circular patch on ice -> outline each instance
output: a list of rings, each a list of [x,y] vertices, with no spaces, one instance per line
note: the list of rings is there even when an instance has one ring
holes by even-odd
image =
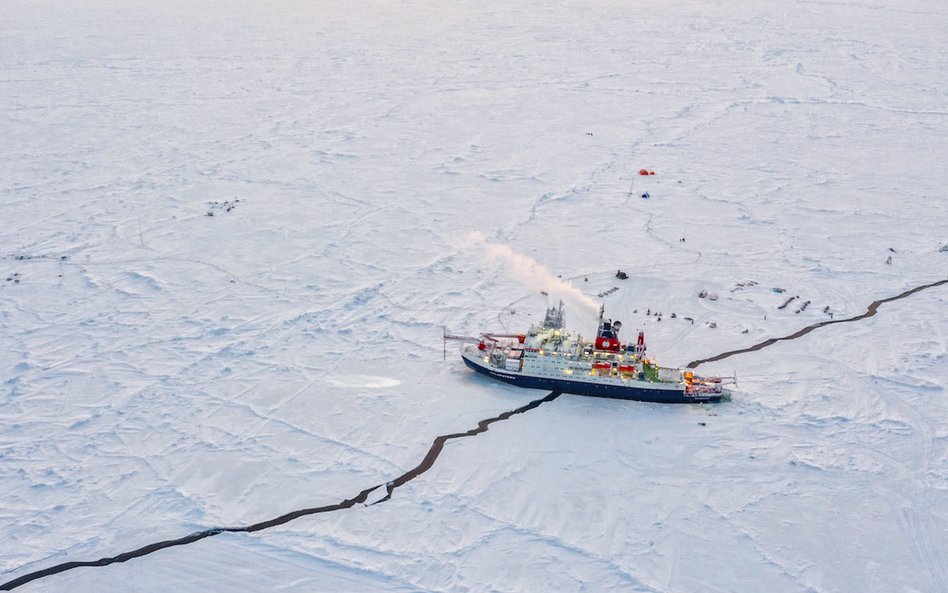
[[[339,376],[328,378],[327,382],[331,385],[338,387],[361,388],[388,388],[396,386],[400,384],[399,380],[387,377],[364,375],[348,375],[346,376]]]

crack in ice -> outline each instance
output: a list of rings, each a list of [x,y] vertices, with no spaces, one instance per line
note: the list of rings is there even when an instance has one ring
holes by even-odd
[[[446,442],[450,440],[475,436],[487,431],[492,424],[531,410],[560,396],[561,392],[551,392],[547,396],[530,402],[518,408],[478,422],[477,427],[464,432],[447,434],[436,437],[423,460],[417,465],[392,481],[367,488],[352,497],[335,504],[297,510],[269,520],[242,527],[220,527],[195,532],[180,538],[156,542],[131,551],[93,561],[73,561],[60,564],[23,575],[0,585],[0,590],[10,590],[39,579],[80,567],[101,567],[116,563],[121,563],[153,553],[163,549],[190,544],[223,533],[251,533],[279,526],[305,516],[348,509],[360,503],[365,503],[371,493],[383,487],[386,489],[386,496],[371,505],[389,500],[394,490],[431,469],[441,453]]]
[[[923,290],[939,286],[948,283],[948,278],[935,282],[915,287],[898,295],[874,301],[868,306],[865,313],[850,318],[822,321],[805,327],[789,335],[776,338],[771,338],[760,343],[744,348],[725,352],[711,357],[690,362],[686,367],[692,369],[704,363],[718,361],[736,355],[760,350],[781,341],[793,340],[803,336],[819,328],[833,324],[853,322],[875,316],[878,309],[882,304],[902,299]]]

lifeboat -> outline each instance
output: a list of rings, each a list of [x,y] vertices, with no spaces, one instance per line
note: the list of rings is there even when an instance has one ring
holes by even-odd
[[[463,362],[474,371],[509,384],[530,389],[547,389],[564,393],[662,403],[700,403],[721,401],[729,395],[717,378],[698,376],[690,369],[660,368],[655,361],[647,358],[644,334],[639,332],[638,339],[624,345],[620,340],[622,323],[604,318],[604,310],[600,309],[598,333],[595,340],[588,340],[564,330],[562,303],[557,307],[548,308],[543,324],[532,326],[527,333],[483,333],[477,337],[444,335],[444,339],[460,340],[471,344],[462,350]]]
[[[607,375],[611,374],[612,365],[607,362],[595,362],[592,366],[592,373],[600,376]]]

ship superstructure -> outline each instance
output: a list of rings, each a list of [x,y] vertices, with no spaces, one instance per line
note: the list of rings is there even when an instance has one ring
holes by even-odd
[[[619,338],[622,322],[606,319],[601,307],[597,335],[592,341],[566,331],[563,305],[561,301],[557,306],[548,308],[542,324],[531,327],[526,334],[483,333],[477,338],[445,335],[445,339],[471,342],[462,349],[462,358],[466,365],[475,371],[516,386],[584,395],[663,403],[695,403],[719,401],[729,395],[720,377],[699,377],[690,370],[661,367],[648,358],[644,332],[639,332],[635,343],[623,344]]]

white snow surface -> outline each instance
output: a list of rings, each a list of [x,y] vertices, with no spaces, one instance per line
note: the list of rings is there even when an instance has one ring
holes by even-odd
[[[861,314],[872,301],[948,277],[948,166],[948,6],[933,1],[773,2],[310,2],[5,1],[0,4],[0,507],[0,582],[67,561],[94,560],[211,527],[248,525],[303,508],[333,504],[418,465],[436,436],[460,431],[545,395],[489,381],[464,369],[455,349],[442,361],[441,328],[457,333],[526,329],[553,300],[524,285],[509,268],[458,241],[472,231],[529,257],[591,296],[620,287],[602,299],[629,339],[642,328],[659,363],[672,366],[781,336],[818,321]],[[80,568],[28,583],[21,591],[353,591],[948,592],[948,286],[882,305],[876,316],[699,368],[740,379],[732,402],[711,406],[667,406],[565,396],[468,438],[450,441],[433,467],[381,504],[308,517],[256,534],[225,534],[105,568]],[[566,321],[587,335],[595,329],[589,315],[573,307]]]

